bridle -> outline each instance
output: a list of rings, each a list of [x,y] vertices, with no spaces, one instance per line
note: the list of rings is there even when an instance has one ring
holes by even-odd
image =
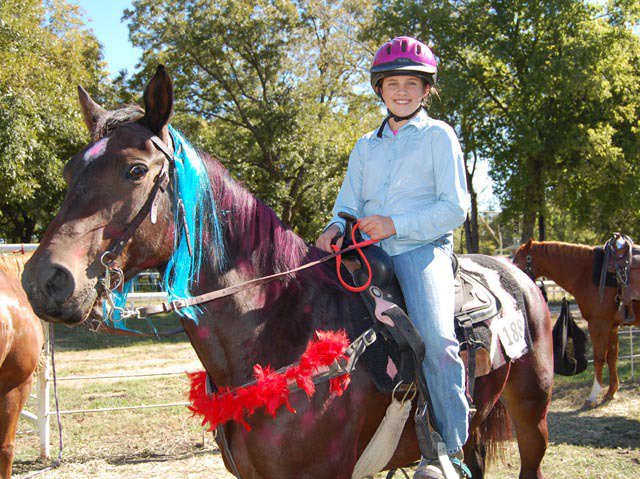
[[[535,274],[534,274],[532,262],[532,258],[531,254],[527,254],[526,259],[526,264],[524,270],[524,271],[535,283],[536,279]]]
[[[537,279],[535,275],[533,269],[532,256],[529,252],[525,259],[526,263],[524,269],[524,271],[534,283],[538,286],[541,291],[545,301],[548,301],[548,296],[546,288],[544,281]]]
[[[106,250],[100,257],[100,261],[105,269],[104,277],[99,282],[103,290],[100,297],[104,297],[110,307],[110,317],[114,311],[119,311],[121,319],[127,319],[133,317],[141,317],[136,310],[130,310],[116,305],[113,299],[114,291],[124,283],[124,272],[116,265],[116,261],[122,253],[125,246],[135,233],[147,216],[151,214],[151,222],[155,224],[157,217],[157,209],[160,197],[158,193],[166,190],[170,180],[169,170],[173,167],[175,161],[173,153],[166,143],[150,130],[137,123],[128,123],[118,127],[130,129],[139,134],[149,138],[153,145],[164,154],[165,158],[160,171],[154,180],[154,183],[145,202],[136,215],[126,227],[121,234],[113,239]]]
[[[154,180],[154,184],[144,204],[136,215],[119,236],[113,239],[106,250],[101,256],[100,260],[105,269],[104,276],[99,282],[103,290],[99,296],[104,298],[110,306],[109,319],[115,311],[119,312],[121,319],[145,319],[149,316],[166,313],[175,312],[185,308],[220,299],[250,288],[269,283],[279,278],[289,276],[300,271],[310,268],[354,250],[370,245],[375,241],[369,240],[353,244],[346,248],[335,251],[319,259],[289,270],[250,280],[221,289],[205,293],[197,296],[128,309],[117,305],[113,298],[116,289],[124,283],[124,273],[121,268],[117,267],[115,261],[121,254],[126,244],[133,236],[146,217],[151,213],[151,220],[154,224],[159,197],[158,192],[166,190],[170,179],[170,170],[173,166],[175,161],[173,153],[163,140],[143,126],[137,123],[127,123],[119,128],[128,128],[148,138],[166,156],[160,171]],[[183,213],[184,226],[186,229],[186,219]]]

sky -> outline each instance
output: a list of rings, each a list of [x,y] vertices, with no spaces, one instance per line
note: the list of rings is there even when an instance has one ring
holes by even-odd
[[[105,58],[109,66],[109,72],[112,77],[116,76],[121,69],[127,69],[131,74],[134,70],[136,63],[143,52],[138,48],[133,47],[129,41],[129,32],[126,24],[121,21],[123,11],[131,5],[131,0],[72,0],[69,2],[79,5],[84,11],[86,24],[94,33],[102,45]]]
[[[92,29],[103,47],[103,52],[111,76],[115,77],[121,69],[127,69],[130,74],[134,72],[136,63],[143,52],[138,48],[133,47],[129,41],[129,33],[126,24],[121,21],[123,11],[131,5],[131,0],[71,0],[71,3],[76,3],[84,10],[86,23],[88,27]],[[475,188],[478,194],[480,210],[499,209],[499,204],[492,192],[491,181],[488,176],[488,162],[481,162],[478,166],[474,180]]]

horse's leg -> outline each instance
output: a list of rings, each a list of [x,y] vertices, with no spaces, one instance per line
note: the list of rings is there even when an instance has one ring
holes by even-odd
[[[487,458],[487,453],[496,450],[493,446],[497,438],[503,437],[500,432],[508,425],[502,420],[506,418],[493,417],[492,412],[504,387],[511,366],[508,364],[484,376],[477,378],[475,385],[474,400],[477,410],[469,426],[469,438],[463,448],[464,460],[474,479],[483,479],[487,463],[487,459],[491,460],[491,457]]]
[[[597,406],[597,399],[599,394],[603,388],[603,370],[609,342],[609,334],[611,327],[610,323],[594,317],[589,318],[585,317],[588,322],[588,328],[592,343],[594,359],[594,381],[589,395],[587,399],[587,404],[591,407]]]
[[[0,479],[8,479],[11,477],[12,464],[14,454],[15,438],[18,420],[21,412],[28,398],[32,383],[32,376],[26,381],[5,393],[0,393]]]
[[[618,332],[618,324],[614,323],[611,328],[609,334],[609,342],[607,356],[607,363],[610,375],[609,384],[609,388],[604,398],[605,401],[612,400],[619,387],[619,381],[617,369],[617,363],[619,351]]]
[[[521,460],[520,479],[543,479],[540,465],[548,445],[547,411],[551,398],[553,379],[552,365],[543,356],[543,351],[535,350],[512,364],[511,371],[501,400],[505,405],[513,421]]]

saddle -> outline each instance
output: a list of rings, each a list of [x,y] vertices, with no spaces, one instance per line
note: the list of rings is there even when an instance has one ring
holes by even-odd
[[[599,288],[600,302],[604,301],[604,287],[616,287],[619,292],[616,296],[619,318],[623,323],[628,324],[635,322],[635,317],[632,306],[632,301],[640,299],[640,248],[635,246],[631,238],[626,235],[615,232],[602,248],[596,248],[596,259],[594,266],[594,279],[598,279],[597,284]],[[596,276],[596,267],[599,274]]]
[[[378,389],[384,392],[391,392],[395,386],[397,381],[390,380],[394,375],[390,368],[397,367],[398,379],[408,383],[414,382],[416,373],[416,364],[420,365],[424,356],[424,347],[417,331],[405,313],[406,308],[403,294],[394,272],[391,258],[382,248],[372,245],[361,249],[371,267],[371,286],[360,294],[369,316],[378,320],[374,322],[374,328],[390,341],[386,348],[394,364],[379,365],[370,369],[387,371],[386,377],[373,377]],[[454,318],[458,339],[462,350],[466,351],[469,376],[468,392],[472,395],[475,376],[475,353],[482,348],[489,349],[488,330],[480,332],[483,323],[499,314],[501,307],[499,301],[483,283],[480,279],[461,270],[457,259],[454,255],[452,267],[454,271],[455,285],[455,310]],[[364,284],[368,278],[368,273],[356,251],[344,256],[344,265],[355,285]],[[348,246],[351,238],[351,231],[355,218],[345,214],[341,214],[347,221],[344,237],[343,247]],[[366,363],[376,362],[373,358],[365,353]],[[356,241],[362,241],[361,237],[356,231]],[[363,312],[354,315],[361,317]]]

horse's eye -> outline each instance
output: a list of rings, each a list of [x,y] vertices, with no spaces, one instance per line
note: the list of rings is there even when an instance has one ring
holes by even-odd
[[[138,180],[144,177],[148,171],[147,167],[143,165],[138,164],[132,166],[127,173],[127,178],[131,180]]]

